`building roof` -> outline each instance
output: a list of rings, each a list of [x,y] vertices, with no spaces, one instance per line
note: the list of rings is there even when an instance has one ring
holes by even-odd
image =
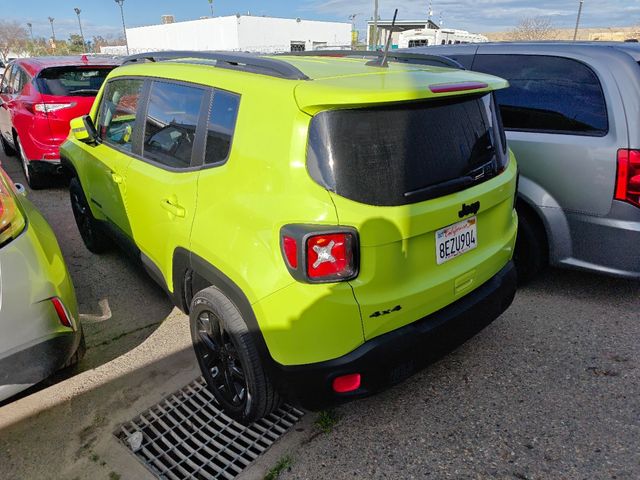
[[[427,28],[434,29],[440,29],[440,26],[431,20],[429,19],[421,19],[415,20],[396,20],[395,25],[401,27],[405,27],[418,28],[428,26]],[[391,20],[385,20],[379,19],[377,23],[379,27],[385,27],[389,26],[394,22]],[[374,20],[368,20],[367,24],[371,26],[374,24]]]

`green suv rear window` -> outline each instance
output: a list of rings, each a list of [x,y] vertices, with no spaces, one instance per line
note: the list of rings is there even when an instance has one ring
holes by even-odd
[[[476,95],[368,108],[323,111],[312,119],[308,142],[307,169],[317,183],[342,196],[363,203],[388,206],[414,203],[458,191],[490,178],[502,170],[506,163],[506,149],[502,139],[502,126],[496,114],[492,95]]]

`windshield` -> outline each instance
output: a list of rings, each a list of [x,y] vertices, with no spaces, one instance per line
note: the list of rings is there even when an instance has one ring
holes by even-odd
[[[340,195],[359,202],[375,205],[403,205],[441,196],[463,189],[492,177],[504,169],[507,158],[502,126],[496,112],[493,96],[485,94],[367,108],[325,111],[315,116],[311,122],[307,158],[307,166],[310,174],[319,184]]]
[[[43,70],[37,77],[36,82],[38,89],[41,93],[46,95],[67,96],[95,96],[98,92],[107,75],[115,67],[64,66],[66,67],[54,67]]]

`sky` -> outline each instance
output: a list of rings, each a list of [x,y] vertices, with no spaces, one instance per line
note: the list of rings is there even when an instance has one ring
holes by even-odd
[[[533,16],[549,16],[555,28],[572,28],[575,24],[579,0],[432,0],[433,20],[437,22],[442,18],[445,27],[462,29],[474,32],[504,31],[515,27],[521,18]],[[95,35],[108,36],[118,36],[122,31],[119,6],[113,0],[0,0],[4,19],[32,23],[34,36],[51,36],[51,28],[47,17],[52,16],[57,38],[67,38],[72,33],[78,33],[78,23],[73,7],[80,7],[83,29],[87,40]],[[348,22],[349,15],[356,14],[356,27],[363,31],[367,20],[373,16],[373,0],[300,0],[296,2],[279,0],[213,0],[214,15],[233,15],[237,13],[270,16]],[[127,27],[157,24],[162,14],[173,14],[177,21],[194,19],[211,14],[208,0],[124,0],[124,10]],[[640,25],[640,0],[584,0],[581,27],[600,27]],[[399,18],[409,19],[426,18],[429,6],[429,0],[379,0],[381,18],[392,18],[394,8],[399,8]]]

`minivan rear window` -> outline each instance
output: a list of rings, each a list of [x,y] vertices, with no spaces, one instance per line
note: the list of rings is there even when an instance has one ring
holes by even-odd
[[[44,69],[38,76],[36,80],[37,87],[39,92],[46,95],[67,96],[95,96],[109,73],[115,67],[64,66],[66,67],[55,67]]]
[[[319,113],[311,120],[307,156],[307,168],[313,179],[327,189],[352,200],[373,205],[388,206],[410,204],[455,192],[492,177],[504,169],[507,161],[506,147],[501,139],[502,129],[491,94],[453,97],[445,100],[434,100],[355,109],[332,110]]]

